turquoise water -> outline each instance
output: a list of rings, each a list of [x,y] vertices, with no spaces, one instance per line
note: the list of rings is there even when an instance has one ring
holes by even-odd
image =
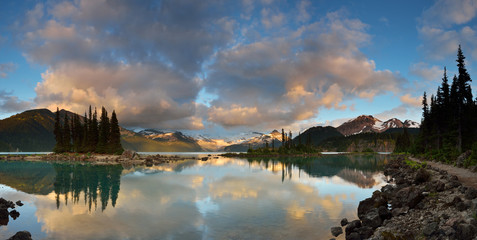
[[[0,226],[0,239],[8,238],[18,231],[29,230],[35,239],[331,239],[330,227],[338,225],[341,218],[355,219],[358,203],[384,184],[384,177],[381,171],[387,155],[327,155],[322,157],[308,158],[290,158],[251,160],[221,157],[205,161],[189,160],[149,167],[96,166],[46,163],[42,162],[0,162],[0,196],[13,201],[22,200],[26,205],[17,208],[21,216],[15,220],[11,219],[7,226]]]

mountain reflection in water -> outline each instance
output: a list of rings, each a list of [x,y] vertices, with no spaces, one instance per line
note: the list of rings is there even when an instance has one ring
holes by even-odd
[[[370,188],[379,183],[372,177],[378,172],[382,170],[387,161],[388,155],[365,154],[367,155],[328,155],[321,157],[285,158],[261,158],[248,159],[248,163],[263,165],[264,168],[276,173],[280,171],[282,175],[282,182],[287,178],[292,180],[293,174],[292,168],[295,167],[299,169],[299,175],[302,171],[312,177],[330,177],[337,176],[348,182],[352,183],[361,188]]]
[[[124,168],[119,165],[102,166],[62,163],[32,162],[10,162],[0,161],[0,195],[11,200],[21,200],[26,204],[18,209],[22,216],[10,222],[8,227],[0,227],[0,239],[5,239],[22,230],[30,231],[34,239],[331,239],[330,228],[338,223],[341,218],[355,219],[358,202],[369,196],[385,182],[381,169],[389,157],[385,155],[327,155],[322,157],[296,158],[243,159],[219,157],[203,161],[191,160],[174,162],[150,167],[140,166]]]

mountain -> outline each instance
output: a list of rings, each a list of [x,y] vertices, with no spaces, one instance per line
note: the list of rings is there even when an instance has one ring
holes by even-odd
[[[242,152],[246,151],[251,147],[254,149],[261,147],[264,147],[267,142],[271,148],[273,144],[275,148],[277,148],[281,146],[282,134],[276,130],[273,130],[271,133],[267,134],[260,133],[258,132],[254,132],[255,136],[248,139],[242,140],[241,142],[224,147],[224,151],[231,152]]]
[[[320,144],[323,141],[330,138],[335,137],[341,137],[343,136],[336,128],[329,126],[324,127],[320,126],[315,126],[317,127],[312,127],[308,129],[293,139],[293,143],[298,145],[301,141],[302,144],[306,144],[308,140],[309,138],[311,142],[311,144],[315,146]]]
[[[121,128],[121,142],[124,148],[133,150],[141,152],[197,152],[204,151],[194,138],[183,135],[181,132],[177,132],[167,133],[153,129],[149,129],[143,130],[137,133],[123,128]]]
[[[0,151],[9,152],[15,151],[30,152],[48,152],[52,150],[56,142],[53,132],[56,114],[47,109],[35,109],[23,112],[2,120],[0,120]],[[202,151],[202,149],[194,139],[186,136],[179,132],[171,133],[161,133],[147,134],[143,135],[123,128],[121,128],[121,142],[124,148],[138,151],[159,152],[198,151]],[[65,110],[60,110],[60,119],[64,119],[64,115],[67,114],[70,120],[76,114]],[[81,115],[79,120],[84,121]]]
[[[212,151],[210,152],[219,151],[224,151],[225,146],[228,146],[242,142],[242,140],[232,140],[218,139],[210,138],[200,135],[196,137],[197,142],[201,147],[204,151]]]
[[[409,120],[402,121],[396,118],[392,118],[384,122],[370,115],[362,115],[348,121],[336,128],[342,134],[346,136],[364,133],[372,132],[377,133],[381,133],[393,128],[404,128],[402,127],[411,128],[419,128],[419,124],[413,121]]]
[[[0,120],[0,151],[21,151],[26,152],[51,151],[55,144],[55,140],[53,132],[54,127],[55,115],[54,113],[47,109],[36,109],[23,112],[2,120]],[[60,110],[60,118],[63,119],[65,114],[71,119],[74,113],[64,110]]]

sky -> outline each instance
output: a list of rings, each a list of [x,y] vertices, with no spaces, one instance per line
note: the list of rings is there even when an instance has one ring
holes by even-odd
[[[473,67],[477,57],[477,0],[397,1],[355,1],[215,0],[145,0],[141,1],[113,0],[26,1],[0,1],[0,120],[28,109],[47,108],[54,111],[57,107],[83,114],[89,105],[115,110],[121,125],[130,129],[151,128],[180,131],[214,137],[224,137],[252,131],[266,132],[282,128],[298,132],[317,125],[337,125],[349,119],[365,114],[384,120],[394,117],[420,122],[422,93],[434,94],[441,81],[444,65],[451,80],[456,71],[457,46],[461,44],[471,77],[477,74]]]

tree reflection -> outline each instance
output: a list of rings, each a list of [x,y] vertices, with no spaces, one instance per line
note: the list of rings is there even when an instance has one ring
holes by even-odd
[[[120,179],[123,168],[121,165],[91,166],[76,164],[72,165],[66,164],[53,164],[56,174],[56,178],[54,184],[54,191],[56,195],[56,205],[58,209],[61,204],[61,195],[63,195],[65,205],[67,205],[70,197],[73,204],[79,204],[81,193],[84,195],[84,204],[88,205],[90,212],[93,205],[96,210],[97,205],[98,191],[101,203],[101,209],[103,212],[106,208],[110,199],[111,199],[111,205],[115,207],[120,187]]]
[[[281,171],[282,177],[282,183],[286,178],[291,179],[293,172],[293,167],[299,168],[298,176],[299,178],[302,171],[313,177],[330,177],[337,176],[362,188],[369,188],[378,183],[371,177],[376,173],[382,170],[387,160],[388,156],[384,155],[370,154],[368,155],[326,155],[319,157],[300,157],[278,158],[248,159],[249,163],[252,164],[257,163],[274,172]]]

